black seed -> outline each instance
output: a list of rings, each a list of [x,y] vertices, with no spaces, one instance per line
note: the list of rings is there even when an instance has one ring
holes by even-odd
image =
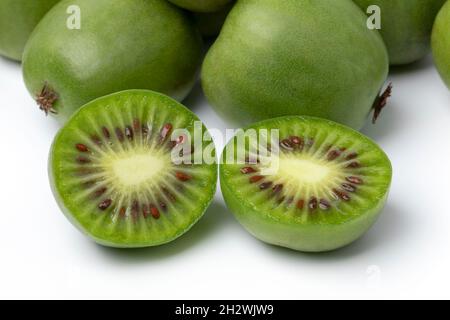
[[[81,152],[89,152],[89,150],[87,146],[83,144],[76,144],[76,149]]]
[[[262,183],[259,187],[261,190],[265,190],[271,187],[273,183],[269,181],[269,182]]]
[[[344,190],[350,192],[354,192],[356,191],[356,187],[350,184],[346,183],[345,183],[341,185]]]
[[[326,200],[325,199],[321,199],[319,203],[319,205],[320,209],[325,210],[329,210],[331,207],[330,203]]]
[[[263,179],[265,177],[261,176],[257,175],[258,176],[253,176],[249,179],[250,183],[255,183]]]
[[[333,150],[328,153],[327,158],[330,161],[332,161],[336,159],[341,155],[341,151],[339,150]]]
[[[160,132],[160,142],[164,142],[171,131],[173,127],[172,124],[168,123],[164,125]]]
[[[130,126],[126,126],[128,127],[125,127],[125,135],[128,139],[128,140],[132,141],[134,138],[134,134],[133,130]]]
[[[356,161],[354,161],[347,165],[347,168],[358,168],[360,167],[360,163]]]
[[[296,207],[301,210],[303,210],[305,203],[306,202],[302,199],[300,200],[298,200],[296,204]]]
[[[310,210],[314,210],[317,209],[318,205],[318,201],[317,198],[314,197],[309,200],[308,206]]]
[[[351,197],[346,193],[342,191],[336,189],[332,189],[333,193],[337,199],[340,199],[344,201],[350,201],[351,199]]]
[[[288,151],[293,151],[294,149],[294,148],[290,140],[289,139],[285,139],[280,142],[280,147]]]
[[[112,202],[112,200],[111,199],[107,199],[103,201],[98,205],[98,208],[103,211],[107,209],[111,206]]]
[[[254,168],[250,167],[243,167],[245,168],[241,168],[240,171],[243,174],[247,174],[254,173],[257,171]]]
[[[175,174],[177,179],[180,181],[184,182],[188,181],[192,179],[192,176],[189,175],[183,172],[176,172]]]
[[[124,134],[123,133],[121,129],[120,128],[116,128],[115,131],[116,136],[119,141],[122,142],[125,140]]]
[[[160,213],[156,206],[152,205],[150,207],[150,211],[153,218],[155,219],[159,219],[160,217]],[[166,208],[164,203],[164,205],[163,210],[167,209]]]
[[[358,177],[350,176],[351,177],[346,177],[346,180],[351,183],[353,184],[357,184],[358,185],[363,184],[363,180],[362,179]]]
[[[102,130],[103,135],[106,139],[110,139],[110,134],[109,130],[105,127],[103,127]]]
[[[352,160],[357,158],[358,156],[359,155],[355,152],[353,152],[351,153],[346,156],[346,160]]]
[[[292,136],[289,138],[291,142],[295,145],[302,147],[303,147],[304,143],[304,140],[301,138],[297,136]]]
[[[279,184],[275,185],[272,189],[274,194],[277,194],[282,191],[283,187],[283,185],[282,184]]]

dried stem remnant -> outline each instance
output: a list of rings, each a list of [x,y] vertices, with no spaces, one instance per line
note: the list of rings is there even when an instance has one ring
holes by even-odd
[[[49,113],[53,114],[57,114],[57,112],[54,108],[54,104],[58,99],[58,95],[51,89],[47,83],[45,83],[44,86],[39,94],[37,95],[36,100],[40,110],[44,111],[47,116]]]
[[[375,124],[381,113],[384,108],[387,104],[388,99],[391,97],[392,93],[393,86],[391,82],[384,92],[376,99],[374,104],[373,106],[374,112],[373,116],[372,123]]]

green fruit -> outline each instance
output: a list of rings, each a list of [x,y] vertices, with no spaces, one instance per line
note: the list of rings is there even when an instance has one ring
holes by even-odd
[[[208,38],[216,37],[220,32],[224,24],[226,19],[234,4],[235,3],[231,3],[225,8],[220,11],[216,12],[208,13],[194,13],[194,18],[196,22],[198,28],[203,37]]]
[[[168,0],[178,6],[191,11],[198,12],[213,12],[218,11],[222,9],[233,0]]]
[[[34,28],[51,7],[55,5],[60,0],[0,0],[0,55],[1,55],[14,60],[21,61],[24,48],[27,41]]]
[[[243,145],[243,135],[237,135],[226,147],[220,169],[221,189],[227,205],[242,225],[253,235],[264,242],[306,252],[319,252],[333,250],[349,244],[359,238],[373,225],[383,208],[387,198],[391,180],[392,171],[390,161],[382,150],[368,138],[349,128],[324,119],[295,116],[289,116],[268,120],[252,125],[248,129],[260,136],[259,143],[251,140]],[[278,130],[279,139],[266,139],[273,134],[272,130]],[[242,162],[227,160],[233,159],[233,150],[235,159]],[[250,131],[246,131],[247,137],[251,137]],[[269,149],[264,141],[270,141]]]
[[[343,123],[358,129],[362,127],[386,79],[388,72],[388,58],[385,46],[379,34],[367,29],[365,16],[357,6],[349,0],[334,1],[324,0],[287,0],[281,1],[265,0],[238,1],[230,13],[220,35],[208,53],[203,66],[202,80],[205,93],[211,104],[222,117],[240,124],[246,124],[260,120],[286,115],[308,115],[326,118]]]
[[[36,97],[41,109],[48,113],[54,113],[63,122],[77,109],[91,100],[117,91],[129,89],[148,89],[160,92],[179,100],[187,96],[194,84],[202,57],[202,40],[193,23],[186,13],[164,0],[95,0],[64,0],[55,6],[39,24],[29,40],[24,54],[23,71],[26,85],[30,93]],[[68,7],[76,5],[81,9],[81,29],[71,29],[66,26],[70,15],[66,13]]]
[[[414,62],[426,56],[430,51],[430,37],[432,28],[436,15],[446,0],[354,0],[365,12],[369,6],[376,5],[380,7],[381,11],[381,29],[380,31],[388,49],[391,65],[402,65]]]
[[[433,31],[432,38],[432,44],[434,59],[437,67],[444,81],[450,90],[450,2],[447,2],[438,15],[435,24]]]
[[[142,90],[130,90],[100,98],[84,106],[68,121],[55,138],[50,155],[49,172],[52,189],[59,206],[71,222],[83,232],[102,245],[124,248],[155,246],[169,242],[180,236],[188,230],[199,220],[210,203],[216,191],[217,164],[186,163],[209,147],[210,156],[215,157],[213,143],[194,148],[193,133],[197,123],[207,132],[194,114],[176,101],[158,93]],[[175,154],[182,156],[183,163],[176,162]]]

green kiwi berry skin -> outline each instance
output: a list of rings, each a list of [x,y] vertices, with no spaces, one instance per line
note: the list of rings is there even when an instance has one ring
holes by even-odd
[[[287,115],[306,115],[326,118],[359,129],[364,125],[375,101],[387,77],[389,67],[387,51],[381,37],[377,31],[367,30],[366,17],[352,1],[298,0],[275,1],[267,0],[249,0],[238,2],[232,9],[218,38],[208,53],[204,62],[202,72],[202,83],[206,96],[217,113],[231,122],[243,125],[270,118]]]
[[[158,231],[162,234],[154,234],[154,237],[145,237],[139,234],[130,234],[126,232],[119,232],[103,229],[93,224],[89,217],[104,214],[96,211],[86,213],[85,208],[75,199],[81,189],[71,183],[70,187],[71,191],[68,194],[68,186],[71,182],[63,172],[62,164],[67,163],[67,157],[61,152],[62,148],[66,150],[73,148],[73,141],[80,137],[74,137],[75,131],[70,127],[73,123],[82,128],[86,122],[86,112],[94,111],[106,116],[116,108],[121,108],[118,103],[132,105],[144,101],[152,106],[150,112],[154,114],[156,109],[160,108],[159,113],[167,112],[174,116],[182,114],[187,116],[189,122],[199,121],[198,117],[184,106],[171,98],[159,93],[146,90],[127,90],[102,97],[90,102],[76,111],[69,121],[60,130],[53,141],[50,151],[48,165],[48,173],[51,190],[58,205],[62,212],[73,225],[86,236],[102,246],[117,248],[142,248],[162,245],[173,241],[189,231],[202,217],[212,201],[216,191],[217,177],[217,164],[201,164],[203,170],[208,172],[206,178],[200,182],[204,187],[200,200],[195,202],[196,209],[185,213],[179,226],[175,229],[167,230],[163,225]],[[207,132],[207,128],[203,126],[203,132]],[[92,124],[86,124],[88,128]],[[98,118],[94,117],[93,122]],[[192,216],[187,216],[189,212]]]
[[[60,0],[0,0],[0,55],[4,56],[12,60],[21,61],[24,48],[29,37],[35,27],[49,9],[56,4]]]
[[[432,35],[432,44],[434,59],[438,70],[442,78],[450,90],[450,2],[447,2],[441,10],[436,19]]]
[[[185,9],[196,12],[214,12],[219,11],[222,9],[233,0],[167,0],[178,6]]]
[[[390,61],[390,65],[403,65],[412,63],[421,59],[427,55],[430,51],[430,37],[435,17],[446,0],[354,0],[365,12],[369,6],[376,5],[380,7],[381,11],[381,28],[380,32],[388,49]]]
[[[231,191],[225,183],[221,182],[221,190],[227,206],[239,222],[248,232],[261,241],[274,245],[284,247],[303,252],[323,252],[335,250],[350,244],[365,234],[376,221],[386,201],[387,196],[380,199],[378,206],[367,212],[365,216],[353,221],[341,225],[335,226],[320,225],[308,226],[295,225],[281,222],[269,214],[262,214],[249,205],[243,204],[242,199],[237,198],[235,192]]]
[[[142,0],[100,0],[96,1],[84,0],[64,0],[55,6],[35,29],[25,49],[23,65],[23,73],[26,85],[31,95],[36,98],[45,88],[55,92],[57,99],[53,106],[57,119],[63,122],[77,109],[89,101],[114,92],[130,89],[149,89],[168,95],[180,101],[186,97],[195,82],[202,57],[202,39],[193,22],[184,11],[163,0],[146,1]],[[69,16],[66,12],[68,6],[79,6],[81,13],[81,29],[72,30],[66,27]]]
[[[374,150],[378,157],[377,161],[383,168],[382,184],[379,186],[380,194],[369,199],[364,208],[364,212],[354,215],[343,216],[343,220],[337,219],[329,223],[320,221],[304,223],[291,217],[285,213],[280,214],[272,210],[262,211],[258,209],[257,204],[248,201],[250,195],[238,189],[232,182],[235,177],[236,169],[243,165],[221,163],[219,167],[220,184],[222,193],[227,206],[241,225],[251,234],[258,239],[269,244],[284,247],[303,252],[323,252],[335,250],[348,245],[358,239],[368,231],[377,220],[383,209],[387,200],[392,176],[392,166],[386,154],[372,141],[358,132],[334,122],[313,117],[295,116],[287,116],[268,120],[251,125],[245,129],[269,129],[280,128],[273,123],[285,124],[289,128],[294,128],[303,122],[324,124],[333,128],[337,131],[342,131],[353,136],[349,138],[353,141],[361,141],[368,150]],[[312,218],[319,213],[311,212]],[[324,213],[324,215],[334,214],[336,213]],[[262,198],[269,201],[267,196]]]

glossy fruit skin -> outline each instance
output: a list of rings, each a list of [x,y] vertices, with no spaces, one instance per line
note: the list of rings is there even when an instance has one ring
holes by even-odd
[[[0,0],[0,55],[4,56],[12,60],[21,61],[24,48],[29,37],[35,27],[42,18],[59,0]]]
[[[83,119],[85,114],[102,112],[106,114],[115,108],[122,108],[117,103],[141,101],[146,102],[154,109],[165,106],[165,112],[170,113],[173,118],[168,120],[175,120],[177,114],[187,114],[195,121],[200,121],[194,113],[178,102],[162,94],[146,90],[127,90],[102,97],[90,102],[76,111],[69,121],[60,130],[53,141],[49,156],[48,167],[50,186],[58,206],[66,217],[77,229],[97,243],[103,246],[126,249],[135,248],[142,248],[162,245],[171,242],[190,230],[202,217],[212,201],[216,191],[217,175],[217,164],[200,164],[207,170],[211,172],[210,178],[201,182],[206,186],[202,193],[202,201],[195,203],[196,207],[195,217],[184,217],[189,220],[176,230],[167,231],[162,227],[159,233],[154,235],[154,238],[146,239],[140,234],[135,234],[128,238],[116,231],[112,234],[101,228],[96,228],[89,220],[87,214],[79,215],[80,208],[73,199],[79,191],[76,186],[71,185],[71,193],[67,193],[67,187],[68,182],[61,173],[61,163],[67,160],[67,148],[73,148],[68,142],[72,137],[77,135],[76,130],[71,130],[86,123]],[[203,132],[207,132],[207,128],[203,126]],[[90,213],[97,216],[97,213]]]
[[[450,90],[450,2],[447,2],[438,15],[435,23],[432,35],[432,44],[434,59],[438,70],[442,78]]]
[[[430,37],[435,17],[446,0],[354,0],[365,12],[370,5],[378,5],[381,9],[381,20],[382,28],[380,32],[385,42],[388,49],[391,65],[405,65],[419,60],[426,56],[430,51]]]
[[[178,6],[185,9],[196,12],[214,12],[218,11],[222,9],[233,0],[167,0]]]
[[[386,48],[378,32],[368,30],[366,26],[366,17],[356,5],[350,1],[309,0],[287,0],[283,1],[263,0],[238,1],[230,13],[220,35],[208,53],[203,65],[202,80],[204,91],[211,104],[220,115],[233,122],[242,125],[283,115],[306,115],[327,118],[360,129],[364,124],[376,98],[387,77],[389,65]]]
[[[303,252],[323,252],[335,250],[348,245],[357,240],[369,230],[377,220],[383,209],[387,200],[392,176],[392,169],[390,161],[384,152],[372,141],[360,133],[340,124],[320,118],[297,116],[287,116],[259,122],[251,125],[243,130],[252,129],[280,129],[279,123],[295,128],[300,122],[316,123],[320,125],[333,127],[335,131],[340,131],[352,137],[352,141],[362,142],[372,148],[377,150],[379,157],[378,161],[386,168],[385,176],[386,184],[380,187],[384,192],[381,196],[368,199],[367,210],[357,218],[350,218],[339,223],[299,223],[284,215],[280,217],[269,211],[263,212],[257,209],[257,206],[248,201],[249,195],[231,187],[232,176],[226,166],[233,166],[233,164],[220,164],[219,172],[221,191],[227,206],[241,225],[252,235],[263,242]]]
[[[184,99],[194,84],[202,57],[202,40],[191,19],[181,10],[164,0],[95,0],[64,0],[55,6],[41,22],[31,36],[24,53],[23,72],[26,85],[31,95],[35,98],[46,84],[57,93],[58,99],[54,108],[57,112],[57,117],[62,123],[77,109],[89,101],[114,92],[130,89],[147,89],[160,92],[179,100]],[[69,5],[78,5],[81,11],[81,30],[71,30],[65,26],[69,16],[66,12]]]

